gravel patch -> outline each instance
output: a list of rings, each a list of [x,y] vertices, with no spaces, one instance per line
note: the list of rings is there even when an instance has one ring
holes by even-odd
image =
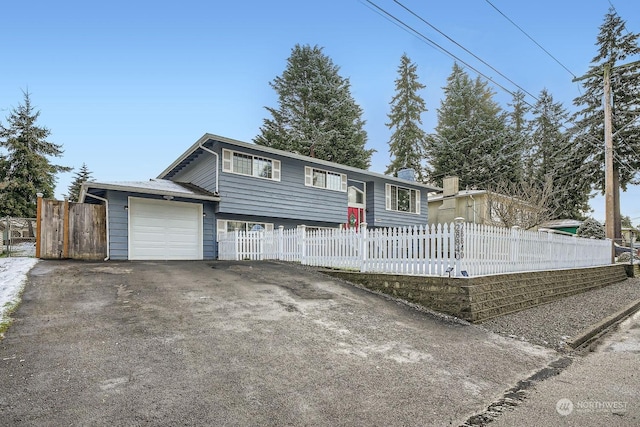
[[[566,341],[575,336],[583,330],[626,307],[633,302],[640,299],[640,278],[631,278],[622,282],[602,288],[567,297],[560,300],[489,320],[478,326],[496,333],[554,349],[564,353],[569,352],[570,348],[566,345]]]

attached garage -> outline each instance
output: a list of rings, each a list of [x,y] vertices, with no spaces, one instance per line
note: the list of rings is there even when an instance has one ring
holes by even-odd
[[[129,197],[128,208],[129,222],[129,247],[129,260],[203,260],[203,207],[201,203],[192,203],[163,200]]]
[[[108,258],[114,260],[192,260],[215,259],[217,255],[215,237],[216,215],[215,211],[220,199],[219,195],[190,183],[182,183],[159,179],[146,181],[103,183],[92,181],[83,184],[80,196],[80,202],[102,204],[106,205],[107,240]]]

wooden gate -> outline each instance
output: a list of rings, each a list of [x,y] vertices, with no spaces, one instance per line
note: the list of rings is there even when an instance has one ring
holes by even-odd
[[[104,205],[77,203],[38,198],[38,204],[36,257],[44,259],[62,259],[67,258],[89,260],[103,260],[107,254],[106,217],[106,210]]]

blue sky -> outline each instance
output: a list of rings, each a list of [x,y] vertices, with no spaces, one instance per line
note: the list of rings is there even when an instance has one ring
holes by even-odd
[[[276,94],[268,83],[282,73],[294,44],[320,45],[339,68],[341,76],[350,78],[354,99],[363,108],[369,147],[375,149],[371,170],[383,172],[389,162],[387,117],[400,57],[405,51],[417,65],[421,82],[428,87],[421,93],[429,110],[423,116],[424,130],[432,133],[443,90],[454,60],[389,21],[364,0],[329,0],[308,2],[290,0],[225,2],[188,0],[164,2],[112,0],[105,2],[31,0],[27,2],[4,2],[0,32],[4,64],[0,69],[0,119],[4,123],[9,111],[23,101],[22,90],[28,90],[41,115],[38,123],[51,129],[50,141],[63,145],[65,152],[57,163],[78,168],[85,161],[97,181],[144,180],[155,177],[206,131],[250,143],[267,115],[264,106],[277,106]],[[574,77],[483,0],[460,0],[455,2],[403,0],[403,4],[536,97],[544,87],[571,111],[573,98],[580,93]],[[636,0],[572,0],[524,2],[491,0],[492,4],[513,20],[575,75],[583,75],[596,53],[595,40],[606,13],[612,3],[631,31],[640,32],[640,3]],[[509,89],[517,88],[390,0],[377,0],[373,2]],[[640,188],[633,188],[621,197],[622,213],[640,221]],[[62,198],[73,177],[73,173],[60,174],[55,196]],[[604,220],[604,200],[600,196],[592,201],[594,218]],[[505,108],[512,95],[497,89],[496,98]]]

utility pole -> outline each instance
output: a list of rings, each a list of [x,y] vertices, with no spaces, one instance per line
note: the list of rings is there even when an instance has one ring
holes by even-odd
[[[605,157],[605,236],[613,241],[621,240],[619,190],[619,177],[614,163],[613,152],[612,112],[611,87],[611,74],[613,68],[618,69],[638,65],[640,61],[636,61],[622,65],[613,67],[609,62],[603,64],[604,96],[604,137],[605,147],[604,151]],[[571,81],[576,82],[585,79],[594,75],[599,75],[599,72],[593,72],[581,77],[575,78]]]
[[[614,175],[613,170],[613,141],[611,107],[610,63],[606,63],[603,70],[604,84],[604,116],[605,168],[605,231],[606,237],[613,240],[616,238],[615,233]]]

